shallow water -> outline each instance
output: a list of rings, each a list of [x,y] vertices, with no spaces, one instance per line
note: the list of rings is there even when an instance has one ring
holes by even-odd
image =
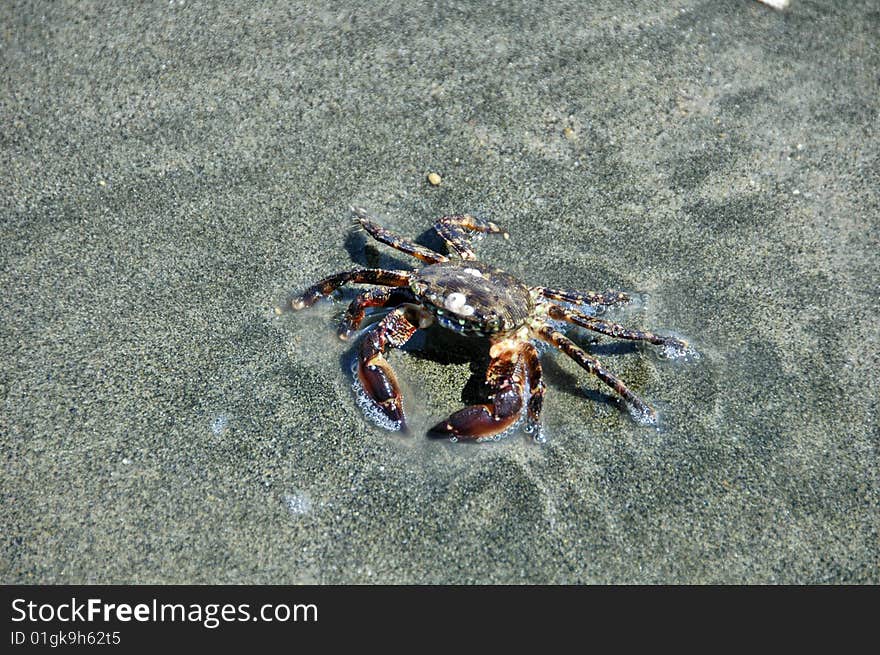
[[[2,105],[2,335],[0,339],[0,438],[7,456],[0,508],[3,582],[586,582],[880,582],[880,483],[877,434],[878,294],[877,14],[873,2],[796,2],[782,14],[756,2],[704,3],[684,1],[659,5],[530,3],[458,8],[269,5],[207,8],[190,3],[90,10],[77,6],[4,6],[4,60],[9,81]],[[546,352],[545,445],[520,431],[499,442],[473,445],[426,439],[422,430],[462,405],[473,370],[446,348],[389,355],[404,385],[415,434],[407,438],[375,428],[357,406],[349,370],[352,346],[336,340],[334,318],[343,302],[276,316],[276,303],[326,274],[358,265],[400,267],[408,260],[351,229],[351,204],[366,206],[390,229],[437,247],[429,225],[442,214],[469,212],[504,226],[511,240],[486,238],[476,246],[481,257],[534,285],[631,290],[644,301],[608,316],[633,326],[684,336],[696,346],[700,359],[670,362],[653,349],[572,335],[660,412],[658,427],[639,426],[616,400],[566,357]],[[426,183],[432,170],[443,175],[440,187]]]

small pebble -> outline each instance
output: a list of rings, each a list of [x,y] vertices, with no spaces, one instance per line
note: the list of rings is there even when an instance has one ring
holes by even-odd
[[[575,137],[575,133],[574,129],[570,127],[566,127],[563,131],[563,136],[567,139],[572,141]]]
[[[787,8],[791,0],[760,0],[758,1],[769,6],[775,9],[780,10]]]
[[[433,186],[438,186],[441,184],[442,180],[441,176],[437,172],[433,172],[428,174],[427,179],[429,183]]]

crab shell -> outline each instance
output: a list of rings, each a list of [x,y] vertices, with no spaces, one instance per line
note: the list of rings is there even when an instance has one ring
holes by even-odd
[[[524,324],[534,310],[534,301],[529,289],[514,277],[498,268],[477,261],[457,262],[450,261],[430,265],[421,269],[413,276],[410,287],[417,298],[433,315],[441,326],[465,334],[477,336],[486,336],[515,330]]]

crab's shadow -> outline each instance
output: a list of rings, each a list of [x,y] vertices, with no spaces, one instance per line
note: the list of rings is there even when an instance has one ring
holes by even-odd
[[[376,242],[369,239],[364,231],[360,229],[349,232],[344,240],[344,247],[352,261],[370,268],[387,268],[401,270],[411,270],[423,264],[412,258],[402,258],[389,254],[389,248],[382,248],[375,246]],[[431,249],[440,254],[446,254],[448,250],[444,242],[434,229],[430,228],[419,235],[414,241],[418,244]]]
[[[462,391],[461,398],[462,402],[467,405],[487,402],[491,391],[484,380],[490,362],[489,349],[491,345],[487,339],[469,338],[435,325],[427,328],[417,330],[413,336],[400,350],[408,355],[443,365],[469,365],[470,376]],[[360,343],[367,331],[376,328],[375,324],[388,312],[378,312],[366,317],[365,323],[371,323],[360,331],[349,347],[340,355],[340,365],[343,370],[352,371],[354,364],[357,360]]]
[[[592,388],[583,383],[595,378],[587,373],[572,373],[561,366],[558,361],[559,354],[548,351],[542,354],[541,361],[545,382],[549,393],[563,393],[579,399],[586,399],[591,402],[620,409],[624,407],[623,402],[616,395]],[[619,356],[638,352],[638,348],[633,343],[585,343],[581,340],[581,344],[590,355],[601,357],[608,355]]]
[[[493,390],[486,384],[486,374],[490,361],[489,351],[491,344],[488,339],[464,336],[436,325],[423,329],[419,329],[401,350],[409,355],[442,365],[456,365],[469,364],[470,375],[462,390],[461,401],[464,405],[487,403]],[[590,401],[619,408],[622,402],[613,394],[591,388],[583,383],[590,378],[589,374],[578,375],[565,370],[557,361],[558,354],[547,347],[540,357],[545,380],[549,393],[559,392]],[[577,339],[590,354],[598,357],[631,355],[638,352],[636,345],[630,342],[595,343],[587,339]],[[378,311],[367,316],[363,328],[340,357],[340,366],[347,371],[352,371],[353,364],[356,360],[360,341],[368,330],[375,329],[375,325],[388,311]]]

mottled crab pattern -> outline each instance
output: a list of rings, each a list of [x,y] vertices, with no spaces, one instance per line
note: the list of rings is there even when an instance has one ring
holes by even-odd
[[[318,282],[290,301],[293,310],[304,309],[348,283],[378,285],[358,295],[349,306],[340,325],[339,337],[346,340],[359,329],[368,308],[391,308],[390,312],[360,340],[358,353],[357,374],[370,403],[398,429],[406,430],[402,396],[394,374],[384,356],[390,347],[401,348],[417,330],[436,323],[457,333],[490,340],[490,360],[485,379],[491,393],[488,403],[466,406],[432,428],[429,435],[464,440],[484,440],[493,438],[512,426],[522,414],[523,404],[527,404],[527,431],[540,435],[541,414],[545,389],[539,355],[533,340],[544,341],[557,348],[620,395],[640,422],[656,422],[656,412],[599,362],[575,344],[554,326],[554,322],[568,322],[611,337],[647,342],[683,352],[687,345],[679,339],[631,329],[579,311],[572,306],[601,307],[629,302],[628,295],[613,290],[601,293],[528,286],[499,268],[477,261],[469,242],[468,233],[508,234],[494,223],[480,220],[468,214],[441,217],[434,226],[456,260],[393,234],[370,219],[362,208],[351,208],[358,222],[372,237],[427,264],[418,270],[360,269],[338,273]]]

